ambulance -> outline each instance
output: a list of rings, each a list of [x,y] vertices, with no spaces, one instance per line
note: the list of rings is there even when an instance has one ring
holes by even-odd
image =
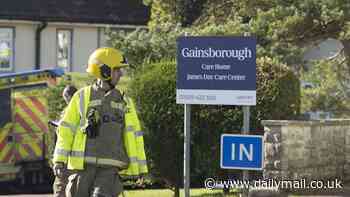
[[[54,136],[54,129],[49,129],[47,91],[49,87],[56,84],[57,79],[63,75],[64,71],[59,68],[54,69],[48,69],[25,72],[6,74],[0,74],[0,182],[9,182],[14,181],[22,185],[34,185],[47,184],[51,172],[49,164],[52,152]]]

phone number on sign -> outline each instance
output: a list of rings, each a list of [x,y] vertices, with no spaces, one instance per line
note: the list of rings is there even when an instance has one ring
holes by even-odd
[[[179,98],[185,100],[198,100],[205,101],[203,100],[210,101],[214,101],[216,100],[216,96],[214,95],[179,95]]]

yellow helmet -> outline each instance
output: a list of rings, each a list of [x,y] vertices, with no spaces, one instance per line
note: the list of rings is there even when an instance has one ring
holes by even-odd
[[[94,51],[90,56],[88,62],[88,67],[86,71],[97,78],[104,80],[109,80],[111,77],[111,71],[116,68],[120,68],[127,67],[128,65],[126,58],[123,56],[121,52],[113,48],[105,47],[101,48],[99,48]]]

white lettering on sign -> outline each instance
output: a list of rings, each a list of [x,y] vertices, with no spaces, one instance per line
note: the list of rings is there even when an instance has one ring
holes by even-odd
[[[210,80],[225,81],[229,80],[230,81],[242,81],[246,80],[246,76],[242,75],[233,75],[229,74],[225,75],[221,75],[201,74],[187,74],[186,80]]]
[[[238,151],[239,156],[239,160],[242,161],[243,159],[244,154],[245,156],[249,161],[253,161],[253,144],[249,144],[249,152],[247,149],[245,145],[243,144],[239,144],[239,153]],[[231,155],[231,160],[236,160],[236,144],[234,143],[233,142],[231,146],[232,150]]]
[[[187,74],[187,80],[202,80],[203,78],[203,77],[200,73],[199,75]]]
[[[243,151],[246,157],[246,159],[247,157],[249,161],[253,161],[253,144],[250,144],[249,147],[249,154],[248,151],[244,145],[245,144],[240,144],[240,152],[239,157],[240,155],[240,160],[243,160]]]
[[[202,70],[230,70],[231,68],[231,66],[229,65],[222,65],[218,64],[212,65],[202,64],[201,67]]]
[[[233,142],[231,146],[232,147],[231,158],[231,160],[235,160],[235,153],[236,153],[235,149],[235,145]]]
[[[201,66],[202,70],[213,70],[214,69],[214,65],[210,65],[202,64]]]
[[[246,80],[246,76],[242,75],[233,75],[230,74],[226,75],[214,75],[214,79],[217,80],[232,80],[239,81]]]
[[[206,49],[201,49],[197,47],[192,48],[194,49],[188,48],[183,48],[181,51],[182,56],[185,58],[235,58],[239,60],[239,61],[243,61],[248,58],[252,58],[252,50],[251,50],[246,47],[243,49],[228,49],[230,50],[224,49],[213,49],[210,47]]]

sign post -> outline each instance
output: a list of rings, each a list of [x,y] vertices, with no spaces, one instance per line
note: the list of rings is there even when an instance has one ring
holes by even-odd
[[[184,109],[185,113],[184,122],[184,185],[185,197],[189,197],[190,195],[190,135],[191,109],[191,105],[189,104],[185,104]]]
[[[256,37],[196,37],[186,36],[184,37],[179,37],[177,41],[177,79],[176,102],[179,104],[185,104],[185,108],[184,131],[185,135],[184,152],[184,181],[185,197],[189,197],[190,193],[189,189],[190,185],[190,165],[189,161],[190,155],[190,104],[197,104],[220,105],[240,105],[245,106],[256,105]],[[248,121],[247,132],[249,129],[249,112],[248,115]],[[243,108],[249,110],[248,106]]]
[[[250,125],[250,107],[248,106],[243,106],[243,135],[249,135]],[[244,170],[242,176],[243,180],[249,180],[249,171]],[[249,190],[247,193],[246,189],[243,193],[243,197],[248,197]],[[250,32],[246,32],[245,31],[244,36],[250,36]]]
[[[243,106],[243,135],[249,135],[250,125],[250,107],[248,106]],[[243,177],[242,175],[243,181],[249,180],[249,171],[245,170],[243,172]],[[248,197],[248,193],[245,189],[243,192],[243,197]]]

